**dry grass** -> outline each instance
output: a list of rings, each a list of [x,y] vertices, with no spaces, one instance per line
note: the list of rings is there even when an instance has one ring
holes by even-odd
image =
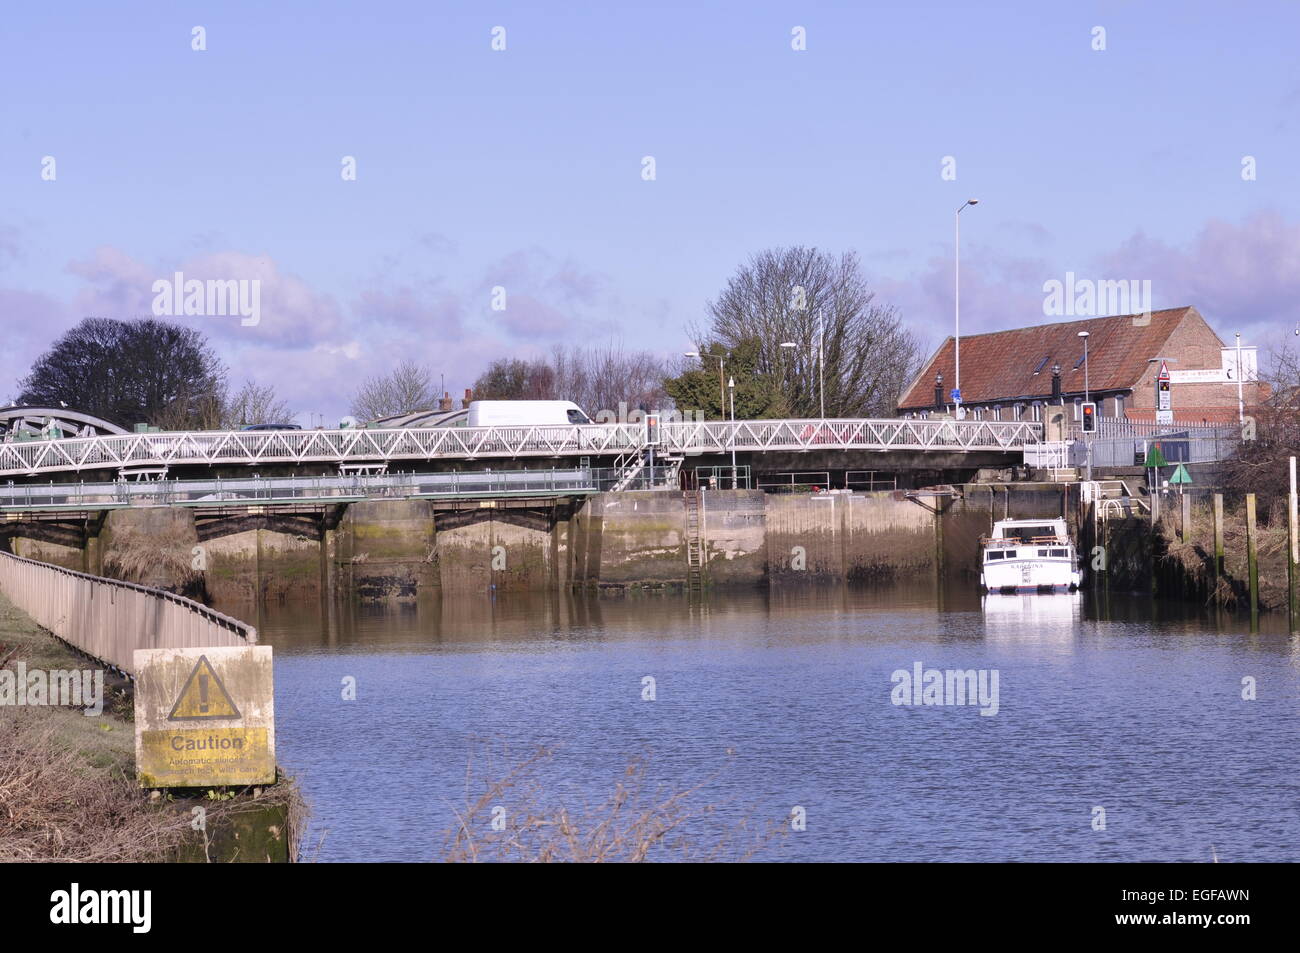
[[[10,717],[0,721],[0,862],[69,861],[81,862],[150,861],[165,858],[189,833],[187,817],[149,806],[135,783],[123,775],[90,766],[83,754],[61,743],[56,727],[31,717]]]
[[[125,581],[154,586],[157,579],[174,580],[175,584],[163,587],[187,593],[199,584],[201,576],[191,565],[194,541],[177,533],[165,534],[147,533],[131,528],[114,528],[111,546],[105,548],[102,570],[105,576]]]
[[[748,860],[771,845],[787,829],[783,821],[754,825],[747,820],[724,822],[719,806],[701,800],[701,792],[715,778],[711,777],[683,790],[653,789],[648,780],[649,758],[632,759],[602,804],[577,809],[551,802],[537,773],[555,755],[552,749],[540,748],[493,780],[477,779],[472,758],[467,768],[465,805],[456,811],[458,824],[445,832],[440,860],[448,862],[561,862],[594,863],[670,860],[699,862]],[[494,831],[494,811],[498,806],[506,810]],[[484,773],[490,778],[497,774],[489,756]]]

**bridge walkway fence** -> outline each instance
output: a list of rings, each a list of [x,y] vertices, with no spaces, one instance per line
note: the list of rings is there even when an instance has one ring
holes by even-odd
[[[646,449],[646,425],[638,424],[463,428],[381,429],[250,432],[172,432],[10,442],[0,442],[0,474],[29,477],[44,472],[168,465],[232,465],[330,463],[339,465],[369,461],[585,456],[614,456]],[[963,421],[894,418],[888,419],[839,419],[673,422],[661,425],[659,452],[678,454],[831,449],[837,450],[1018,451],[1024,446],[1041,442],[1041,425],[1029,422]]]
[[[135,649],[231,647],[257,644],[257,629],[186,598],[162,590],[91,575],[0,552],[0,591],[32,620],[74,648],[133,678]]]

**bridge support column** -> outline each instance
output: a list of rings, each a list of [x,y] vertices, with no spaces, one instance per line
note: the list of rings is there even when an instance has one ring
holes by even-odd
[[[367,500],[351,504],[339,525],[333,561],[338,573],[338,582],[345,591],[354,593],[364,601],[413,601],[439,586],[434,515],[432,504],[424,500]]]

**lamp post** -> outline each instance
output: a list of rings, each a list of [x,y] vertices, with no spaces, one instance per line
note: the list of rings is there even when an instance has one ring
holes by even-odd
[[[1079,331],[1078,336],[1083,339],[1084,349],[1085,391],[1085,404],[1090,402],[1089,360],[1088,343],[1090,332],[1086,331]],[[1086,480],[1091,481],[1092,473],[1091,441],[1086,433],[1084,439],[1086,451]],[[1083,427],[1083,419],[1079,422]]]
[[[737,489],[737,470],[735,440],[736,432],[736,423],[734,403],[734,395],[735,383],[734,376],[729,379],[728,386],[730,397],[731,423],[731,447],[732,467],[733,471],[732,478],[732,489]]]
[[[1089,369],[1089,363],[1088,340],[1091,332],[1085,331],[1080,331],[1077,336],[1083,339],[1084,349],[1085,389],[1085,403],[1090,402]]]
[[[957,209],[954,217],[955,227],[955,243],[954,308],[955,378],[954,389],[960,394],[960,281],[959,257],[960,253],[960,213],[967,207],[979,204],[979,199],[969,199]],[[954,416],[960,416],[956,412],[958,408],[954,407]]]
[[[720,355],[704,355],[697,351],[690,352],[684,352],[684,356],[699,358],[703,364],[704,356],[716,358],[719,362],[720,386],[720,412],[724,419],[726,415],[726,399],[724,382],[725,378],[724,371],[725,358]]]
[[[819,398],[820,414],[823,419],[825,418],[824,383],[824,353],[821,343],[821,338],[824,332],[824,327],[819,318],[819,334],[818,357],[819,379]],[[781,342],[779,346],[786,349],[793,349],[798,347],[797,342]]]

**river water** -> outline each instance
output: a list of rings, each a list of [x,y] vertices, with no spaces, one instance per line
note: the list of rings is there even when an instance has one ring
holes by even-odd
[[[740,823],[787,832],[764,842],[755,859],[862,861],[1296,860],[1300,855],[1300,791],[1294,757],[1300,745],[1300,648],[1274,617],[1253,635],[1245,621],[1178,604],[1112,596],[1105,606],[1085,594],[988,597],[920,588],[829,588],[621,598],[507,593],[449,598],[399,610],[270,605],[254,620],[275,652],[278,759],[301,783],[313,811],[306,857],[323,861],[432,861],[471,795],[542,745],[551,753],[527,770],[542,808],[599,805],[636,758],[643,762],[646,795],[698,788],[687,800],[716,810],[686,824],[693,842],[752,843],[726,834]],[[930,704],[901,681],[921,669],[983,671],[985,693],[966,704]],[[509,817],[517,791],[491,803]],[[1243,680],[1253,679],[1255,699],[1243,699]],[[355,679],[355,701],[342,697]]]

